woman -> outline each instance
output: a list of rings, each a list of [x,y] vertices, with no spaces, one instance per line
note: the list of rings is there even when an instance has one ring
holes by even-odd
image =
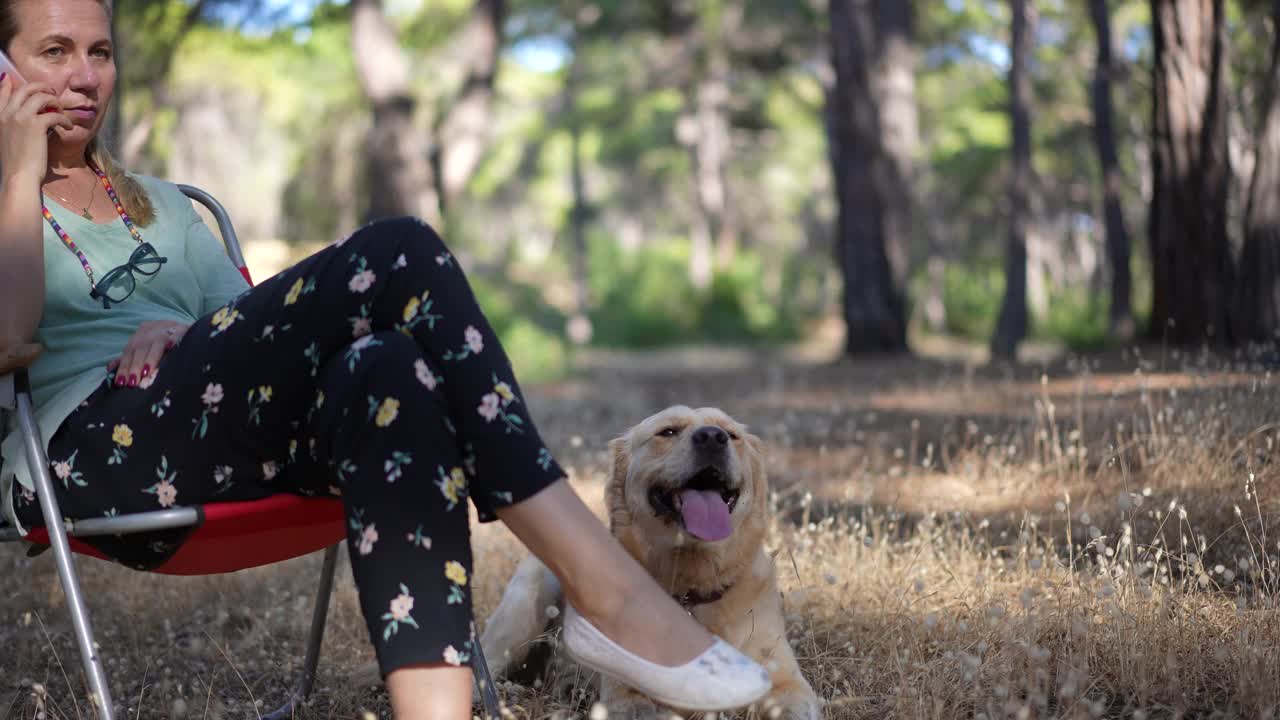
[[[347,508],[349,549],[362,609],[398,718],[470,718],[472,625],[467,498],[477,506],[482,520],[500,519],[560,577],[569,600],[564,643],[578,659],[672,705],[693,710],[734,709],[762,698],[770,686],[765,671],[699,626],[626,554],[570,487],[532,425],[511,367],[449,251],[430,227],[411,219],[375,223],[251,290],[174,185],[121,172],[96,139],[116,83],[107,3],[103,0],[0,0],[0,43],[27,83],[0,79],[0,348],[36,339],[48,349],[30,372],[62,510],[68,517],[88,517],[284,492],[341,495]],[[143,569],[161,563],[182,541],[176,534],[99,540],[95,543],[117,561]],[[12,521],[30,526],[42,520],[14,437],[4,443],[5,471],[18,481],[5,508]]]

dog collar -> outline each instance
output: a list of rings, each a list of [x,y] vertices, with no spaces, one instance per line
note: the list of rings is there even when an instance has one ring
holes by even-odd
[[[733,586],[726,586],[707,593],[703,593],[696,590],[690,590],[682,594],[673,595],[673,598],[682,606],[687,609],[696,606],[713,603],[721,599],[728,591]]]

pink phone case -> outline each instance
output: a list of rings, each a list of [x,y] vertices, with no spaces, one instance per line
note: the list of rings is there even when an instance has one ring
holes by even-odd
[[[15,87],[19,84],[25,83],[25,80],[4,52],[0,49],[0,73],[5,73],[13,76],[13,82]]]

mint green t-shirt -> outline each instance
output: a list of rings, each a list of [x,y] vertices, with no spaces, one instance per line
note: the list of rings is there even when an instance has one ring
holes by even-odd
[[[76,255],[67,248],[48,223],[44,222],[44,246],[46,295],[43,313],[35,338],[46,350],[29,370],[37,421],[46,445],[58,427],[107,377],[107,364],[117,357],[141,324],[148,321],[167,320],[189,324],[214,311],[248,288],[246,281],[228,257],[224,247],[196,213],[189,199],[173,184],[145,176],[137,176],[156,208],[156,221],[138,231],[168,262],[152,277],[135,273],[138,288],[125,302],[104,311],[100,300],[91,299],[89,282]],[[89,261],[97,279],[126,262],[138,244],[119,218],[100,226],[48,199],[45,206]],[[14,480],[28,489],[34,488],[14,420],[0,445],[0,509],[8,510]]]

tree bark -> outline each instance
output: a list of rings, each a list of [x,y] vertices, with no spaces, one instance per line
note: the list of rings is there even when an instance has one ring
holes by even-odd
[[[582,147],[582,124],[577,107],[577,101],[582,71],[581,44],[575,41],[572,60],[568,70],[565,90],[571,137],[571,186],[573,198],[570,221],[572,238],[573,279],[575,302],[574,313],[569,319],[566,331],[571,341],[578,345],[587,345],[593,336],[593,330],[589,315],[590,311],[589,282],[589,251],[587,239],[587,228],[591,212],[590,202],[587,195]]]
[[[732,263],[737,251],[736,229],[733,222],[728,170],[732,127],[729,115],[730,75],[729,38],[740,29],[743,11],[739,0],[713,0],[703,4],[699,22],[690,26],[690,32],[697,33],[696,45],[700,48],[698,67],[686,94],[687,114],[682,118],[678,132],[680,141],[687,146],[691,160],[695,201],[700,215],[693,223],[690,268],[691,283],[698,289],[706,289],[710,284],[714,268],[726,268]]]
[[[699,203],[707,219],[711,236],[714,240],[716,267],[726,268],[736,255],[737,243],[731,215],[731,198],[727,168],[731,151],[731,130],[728,110],[729,88],[729,65],[727,56],[722,55],[712,61],[710,77],[697,88],[697,122],[699,129],[699,140],[696,147]]]
[[[1027,67],[1031,58],[1036,17],[1034,8],[1029,0],[1010,0],[1012,14],[1011,29],[1011,44],[1012,60],[1009,75],[1010,112],[1012,127],[1012,149],[1009,191],[1009,229],[1005,259],[1005,292],[995,331],[989,347],[993,358],[1014,360],[1019,342],[1025,338],[1028,328],[1027,295],[1027,241],[1030,222],[1032,181],[1030,110],[1032,99],[1032,86]]]
[[[916,52],[913,39],[914,11],[913,0],[875,0],[876,39],[874,53],[872,88],[880,120],[881,163],[877,169],[878,194],[883,210],[883,230],[895,285],[900,288],[906,288],[910,263],[909,259],[914,227],[915,195],[914,191],[915,157],[919,139],[918,108],[915,87]]]
[[[1132,289],[1130,267],[1131,244],[1124,217],[1120,194],[1122,182],[1114,129],[1112,97],[1113,62],[1110,11],[1107,0],[1090,0],[1090,10],[1097,41],[1097,57],[1092,90],[1092,99],[1094,119],[1094,137],[1103,183],[1103,200],[1106,250],[1111,273],[1110,334],[1120,340],[1130,340],[1136,331],[1131,304]]]
[[[875,38],[875,8],[870,0],[830,0],[830,43],[836,79],[828,94],[827,116],[829,147],[838,202],[836,247],[844,278],[843,308],[846,325],[846,352],[851,354],[869,352],[897,352],[907,350],[904,293],[892,270],[883,208],[884,168],[883,137],[871,71]]]
[[[1280,341],[1280,0],[1273,0],[1273,50],[1263,117],[1259,129],[1256,160],[1251,186],[1245,223],[1245,236],[1235,300],[1235,339],[1244,342],[1274,343]]]
[[[440,202],[433,176],[427,133],[416,127],[414,120],[416,104],[409,87],[409,64],[383,11],[381,0],[352,0],[352,46],[356,71],[363,93],[372,106],[373,122],[367,143],[369,200],[365,221],[394,216],[415,215],[437,226],[441,223]]]
[[[1152,337],[1180,344],[1229,342],[1233,268],[1227,230],[1227,194],[1230,172],[1227,142],[1225,21],[1223,0],[1151,0],[1154,47],[1153,89],[1152,196],[1148,231],[1153,267],[1154,296],[1150,331]]]
[[[443,204],[456,197],[463,191],[478,167],[491,138],[496,79],[503,42],[502,29],[506,14],[506,0],[476,0],[467,23],[462,30],[460,47],[466,54],[465,62],[466,72],[462,87],[437,126],[436,133],[436,146],[438,154],[438,194]]]

